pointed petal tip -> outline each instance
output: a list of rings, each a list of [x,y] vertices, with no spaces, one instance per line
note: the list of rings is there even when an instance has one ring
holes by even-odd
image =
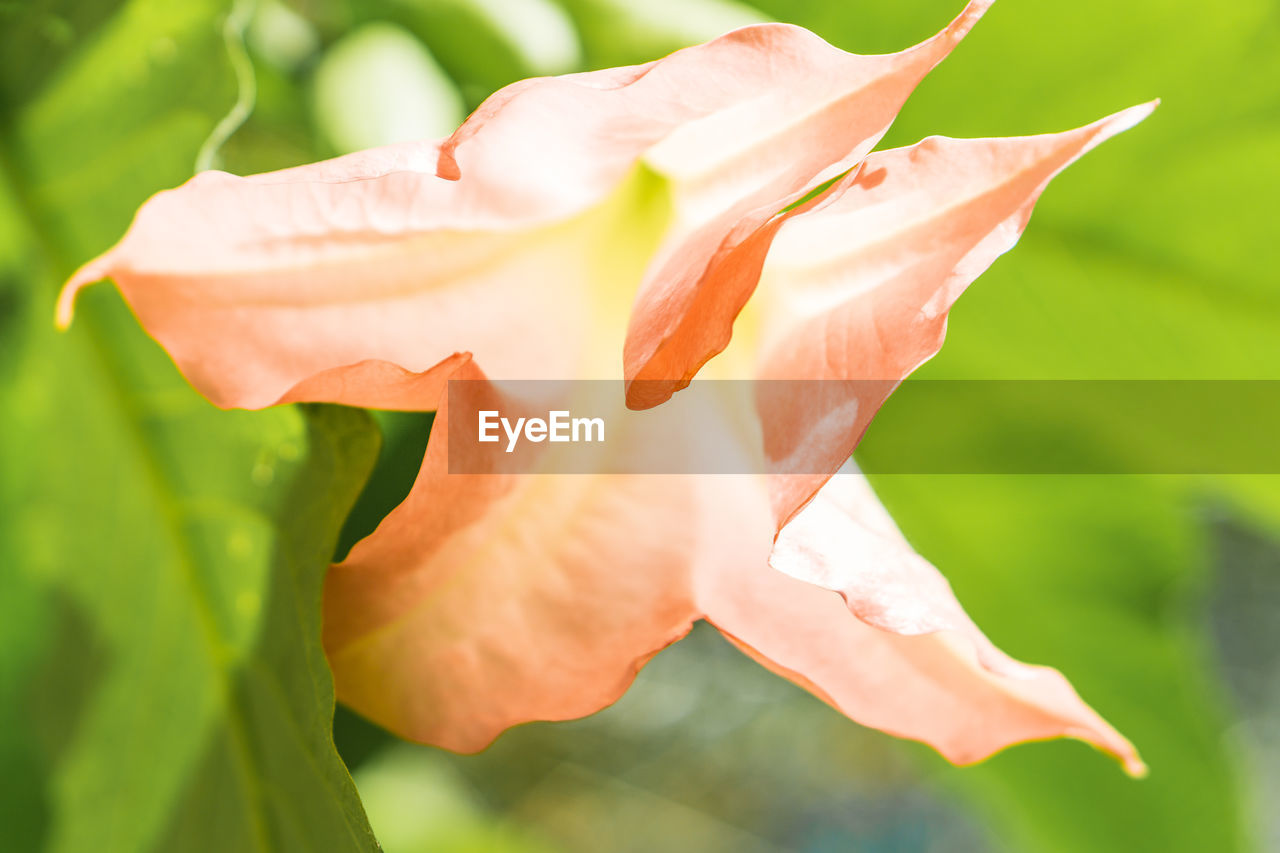
[[[956,41],[965,37],[992,6],[996,0],[971,0],[942,34]]]
[[[1117,761],[1127,776],[1133,779],[1142,779],[1147,777],[1149,769],[1132,743],[1099,716],[1096,724],[1083,731],[1071,732],[1067,736],[1087,743]]]
[[[1065,135],[1083,134],[1084,144],[1077,157],[1093,149],[1102,143],[1134,127],[1151,115],[1160,103],[1159,98],[1151,101],[1133,106],[1110,115],[1073,131],[1067,131]]]
[[[1115,135],[1136,126],[1152,114],[1161,103],[1160,98],[1149,101],[1120,111],[1104,119],[1098,124],[1106,129],[1107,135]]]
[[[943,758],[956,767],[965,768],[976,766],[1015,746],[1063,738],[1079,741],[1093,748],[1119,764],[1125,775],[1134,780],[1142,780],[1149,776],[1150,769],[1129,741],[1104,724],[1106,730],[1100,732],[1082,731],[1065,732],[1060,735],[1007,743],[995,751],[982,754],[949,755],[946,750],[935,748]]]
[[[939,63],[969,34],[977,23],[991,7],[996,0],[971,0],[951,22],[931,37],[904,51],[899,55],[912,55],[930,57],[932,65]]]
[[[1104,750],[1112,755],[1120,764],[1126,775],[1132,779],[1138,780],[1146,778],[1149,773],[1149,767],[1143,760],[1134,745],[1126,738],[1117,732],[1113,732],[1115,742],[1103,746]]]
[[[962,11],[959,17],[962,19],[968,19],[975,21],[987,12],[994,4],[997,0],[970,0]]]

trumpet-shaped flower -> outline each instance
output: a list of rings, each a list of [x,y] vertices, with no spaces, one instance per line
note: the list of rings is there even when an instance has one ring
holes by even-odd
[[[407,499],[328,574],[323,635],[341,700],[399,734],[458,750],[478,750],[513,723],[584,716],[615,700],[651,656],[705,618],[746,653],[864,724],[929,743],[954,762],[973,762],[1017,741],[1068,735],[1091,742],[1140,772],[1134,748],[1090,709],[1055,670],[1016,663],[997,650],[964,614],[941,575],[909,547],[860,475],[843,467],[885,394],[942,346],[948,309],[970,283],[1017,240],[1048,180],[1087,150],[1146,116],[1149,104],[1065,133],[1005,139],[929,139],[910,147],[870,153],[912,90],[991,5],[978,0],[931,40],[891,56],[852,56],[791,25],[753,25],[645,65],[519,82],[491,96],[449,139],[401,144],[251,178],[209,171],[146,202],[122,241],[73,276],[59,307],[65,325],[78,288],[108,275],[193,385],[218,406],[255,408],[301,400],[438,412],[419,476]],[[465,380],[493,411],[517,405],[504,380],[614,380],[619,408],[637,412],[676,405],[693,377],[839,381],[766,384],[751,410],[727,413],[724,433],[764,465],[756,476],[491,470],[491,459],[451,438],[449,380]],[[654,446],[623,438],[614,454],[654,454]]]

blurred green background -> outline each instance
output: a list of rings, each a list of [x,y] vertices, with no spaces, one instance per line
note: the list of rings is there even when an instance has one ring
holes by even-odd
[[[340,709],[330,729],[331,686],[317,638],[322,571],[408,491],[431,419],[324,407],[217,413],[189,389],[107,286],[89,291],[72,332],[54,333],[51,304],[62,279],[119,236],[144,198],[209,166],[250,174],[398,139],[444,135],[492,90],[521,77],[644,61],[754,20],[790,20],[858,53],[898,51],[936,31],[960,9],[958,0],[760,0],[260,0],[35,0],[0,3],[0,849],[18,851],[370,851],[474,851],[1280,851],[1280,484],[1275,477],[881,476],[874,483],[914,544],[946,573],[973,618],[1013,656],[1062,668],[1087,700],[1137,743],[1153,772],[1139,783],[1078,742],[1018,746],[975,768],[954,769],[927,749],[860,728],[701,630],[658,657],[619,704],[582,722],[519,726],[479,756],[461,757],[400,742]],[[1023,240],[960,300],[943,353],[920,372],[930,378],[1280,378],[1280,7],[1272,0],[1081,2],[1002,1],[907,104],[885,145],[909,144],[926,135],[1010,135],[1064,129],[1159,95],[1165,103],[1152,119],[1076,164],[1048,190]],[[1105,452],[1110,436],[1104,412],[1080,438]],[[866,439],[894,429],[892,400]],[[1055,414],[1038,410],[1022,426],[1033,430]]]

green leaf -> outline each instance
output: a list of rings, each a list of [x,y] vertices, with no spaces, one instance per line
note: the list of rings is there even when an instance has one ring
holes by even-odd
[[[188,178],[199,147],[237,99],[223,34],[226,3],[134,0],[100,20],[84,18],[76,4],[30,12],[65,21],[76,40],[56,66],[23,81],[0,141],[4,181],[0,199],[0,431],[0,632],[0,756],[5,766],[0,848],[16,850],[193,851],[205,850],[376,851],[353,785],[332,744],[333,687],[319,641],[319,588],[339,530],[376,456],[377,433],[364,413],[332,407],[220,413],[195,394],[106,286],[89,293],[69,334],[55,333],[51,320],[56,287],[72,268],[123,232],[135,207],[149,194]]]
[[[488,812],[481,800],[439,750],[401,742],[379,754],[356,771],[356,776],[369,813],[389,853],[434,853],[439,850],[454,853],[550,853],[553,849],[509,820],[503,820]]]

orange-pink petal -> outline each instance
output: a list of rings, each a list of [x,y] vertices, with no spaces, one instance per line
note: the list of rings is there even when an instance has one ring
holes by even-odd
[[[950,49],[990,1],[975,0],[956,24],[920,47],[885,57],[860,57],[842,52],[801,28],[776,23],[748,27],[643,66],[523,81],[494,94],[449,140],[402,144],[247,179],[210,171],[148,200],[119,244],[78,271],[63,292],[58,317],[67,324],[77,290],[102,277],[113,277],[148,332],[163,345],[193,384],[218,405],[253,408],[302,397],[395,408],[401,395],[395,375],[353,367],[382,361],[413,373],[428,371],[456,352],[471,351],[490,377],[577,377],[605,348],[583,340],[584,329],[618,326],[607,363],[586,368],[619,373],[627,311],[641,282],[640,267],[606,283],[619,316],[603,323],[586,312],[600,286],[598,270],[581,267],[600,231],[582,224],[643,166],[671,185],[678,219],[651,276],[633,333],[656,344],[677,326],[695,331],[682,317],[708,286],[734,303],[746,297],[768,239],[751,240],[744,274],[726,272],[722,288],[700,282],[715,248],[731,233],[744,240],[806,187],[862,156],[887,125],[917,80]],[[726,331],[729,315],[717,316],[715,340]],[[617,229],[643,229],[620,214]],[[360,397],[338,396],[360,385]]]
[[[741,77],[733,67],[711,80],[711,89],[748,85],[757,92],[751,100],[683,126],[648,153],[645,160],[675,181],[677,224],[649,268],[632,313],[623,363],[629,383],[628,404],[637,409],[657,405],[688,383],[702,365],[729,344],[733,321],[755,288],[766,253],[782,221],[798,211],[781,212],[820,183],[854,166],[875,146],[919,81],[953,49],[991,5],[990,0],[976,0],[935,37],[897,54],[866,56],[842,53],[804,31],[742,30],[740,37],[756,39],[765,33],[779,42],[770,46],[768,70]]]
[[[1038,198],[1051,179],[1085,152],[1150,115],[1154,103],[1135,107],[1079,129],[1041,136],[963,140],[934,137],[912,146],[869,155],[859,171],[835,186],[827,202],[787,220],[774,242],[753,307],[762,322],[758,375],[763,379],[833,380],[808,384],[805,399],[791,399],[786,407],[764,399],[759,408],[765,432],[766,452],[778,471],[834,471],[847,459],[878,408],[896,384],[938,351],[945,335],[947,312],[969,284],[1019,239]],[[775,505],[780,522],[788,519],[814,492],[825,477],[790,476],[776,478]]]
[[[809,689],[857,722],[900,736],[927,742],[954,763],[972,763],[1016,742],[1065,736],[1084,740],[1117,757],[1132,775],[1146,771],[1133,746],[1087,706],[1056,670],[1017,663],[995,648],[963,612],[943,578],[908,546],[862,478],[854,473],[835,476],[779,535],[769,564],[744,566],[738,571],[699,578],[698,597],[708,619],[759,662]]]
[[[618,698],[646,661],[704,616],[761,663],[803,686],[863,725],[927,742],[955,763],[973,762],[1018,741],[1063,736],[1080,738],[1118,756],[1133,773],[1142,767],[1132,747],[1083,703],[1057,671],[1016,663],[992,646],[962,611],[941,576],[909,548],[860,476],[838,476],[771,542],[774,527],[766,488],[754,479],[677,476],[447,474],[449,405],[442,401],[422,471],[409,498],[329,574],[325,593],[325,643],[342,701],[403,736],[460,751],[480,750],[506,728],[527,721],[564,719],[592,713]],[[455,375],[479,377],[477,368],[465,361]],[[508,403],[492,385],[494,407]]]
[[[556,720],[588,715],[618,698],[650,656],[685,634],[697,616],[690,588],[690,565],[700,559],[714,559],[721,540],[702,523],[707,506],[695,491],[660,476],[448,474],[449,405],[442,397],[421,472],[409,497],[328,574],[324,603],[324,638],[339,698],[359,712],[406,737],[460,751],[480,750],[507,727],[534,719]],[[456,374],[476,381],[480,372],[468,362]],[[493,389],[493,406],[503,408],[502,393]]]

